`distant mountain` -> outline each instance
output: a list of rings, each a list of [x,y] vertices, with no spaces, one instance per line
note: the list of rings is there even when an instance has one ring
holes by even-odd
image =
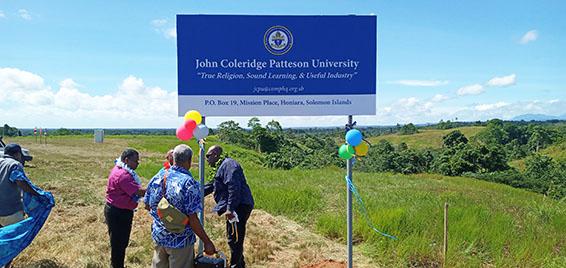
[[[539,121],[558,120],[566,120],[566,114],[564,114],[560,116],[554,116],[542,114],[524,114],[512,118],[511,120],[514,121],[522,121],[520,120],[527,121]]]

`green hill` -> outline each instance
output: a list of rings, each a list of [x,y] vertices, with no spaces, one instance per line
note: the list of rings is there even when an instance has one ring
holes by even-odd
[[[368,139],[371,143],[376,143],[382,140],[386,140],[394,144],[398,144],[404,142],[411,148],[419,149],[428,148],[440,148],[442,145],[442,137],[452,131],[456,130],[460,130],[468,139],[472,137],[485,128],[483,127],[477,127],[464,127],[444,130],[430,129],[419,129],[419,133],[414,134],[410,135],[404,135],[394,134],[372,137]]]
[[[467,178],[424,174],[416,175],[404,175],[384,173],[354,173],[354,180],[369,211],[369,216],[378,229],[400,238],[395,241],[376,234],[366,225],[360,212],[356,209],[354,221],[354,234],[356,249],[383,267],[435,267],[441,264],[443,209],[444,202],[449,202],[449,246],[447,267],[473,267],[488,266],[511,267],[561,267],[566,261],[566,204],[537,194],[503,185]],[[79,137],[52,138],[49,145],[36,145],[31,138],[18,138],[34,155],[34,161],[27,171],[36,182],[54,193],[58,203],[47,224],[31,247],[18,258],[25,262],[50,258],[70,267],[104,267],[109,258],[106,231],[101,219],[106,177],[114,158],[127,146],[140,149],[142,156],[139,172],[144,178],[144,184],[160,168],[164,153],[179,142],[173,137],[153,136],[107,137],[104,144],[94,145],[91,138]],[[256,208],[298,222],[302,227],[345,245],[346,233],[346,187],[344,179],[345,171],[335,167],[312,170],[272,170],[262,167],[257,153],[234,146],[225,145],[227,153],[242,162],[256,201]],[[137,212],[132,237],[133,241],[128,250],[128,262],[136,267],[145,267],[150,263],[152,246],[147,215]],[[250,264],[254,267],[266,267],[261,260],[269,260],[276,250],[266,252],[265,248],[285,248],[286,243],[274,246],[270,241],[250,239],[247,247]],[[427,140],[435,140],[447,131],[430,130],[412,136],[414,144],[425,145]],[[206,224],[213,237],[222,243],[223,227]],[[257,223],[249,235],[267,235],[272,231],[262,228],[262,223]],[[313,253],[309,249],[319,246],[318,242],[303,241],[306,259]],[[288,235],[288,241],[305,240],[304,237]],[[476,133],[480,128],[464,129],[468,133]],[[336,255],[335,259],[342,259],[346,256]],[[194,141],[189,144],[196,150]]]
[[[566,140],[563,141],[559,143],[555,144],[554,144],[545,149],[541,150],[541,154],[546,155],[551,157],[557,161],[566,161]]]
[[[554,159],[555,161],[560,162],[566,162],[566,141],[562,141],[562,142],[557,143],[539,151],[540,154],[548,156]],[[518,159],[520,160],[516,160],[509,162],[509,165],[516,168],[520,170],[524,170],[525,168],[525,160],[523,159]]]

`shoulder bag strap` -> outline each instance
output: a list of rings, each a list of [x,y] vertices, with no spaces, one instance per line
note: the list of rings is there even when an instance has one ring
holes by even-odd
[[[162,180],[162,193],[163,197],[167,199],[166,196],[166,181],[168,174],[168,170],[166,170],[164,176]]]

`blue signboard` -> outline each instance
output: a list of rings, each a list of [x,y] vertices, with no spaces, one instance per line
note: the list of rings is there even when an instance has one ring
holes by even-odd
[[[178,80],[179,116],[190,110],[198,110],[205,116],[318,115],[374,115],[376,110],[376,16],[258,16],[236,15],[177,15]]]

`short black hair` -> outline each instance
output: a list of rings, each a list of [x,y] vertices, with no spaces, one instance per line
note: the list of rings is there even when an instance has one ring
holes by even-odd
[[[127,158],[129,158],[129,159],[134,156],[134,155],[139,156],[139,154],[136,150],[129,148],[123,151],[121,155],[120,160],[123,161]]]

